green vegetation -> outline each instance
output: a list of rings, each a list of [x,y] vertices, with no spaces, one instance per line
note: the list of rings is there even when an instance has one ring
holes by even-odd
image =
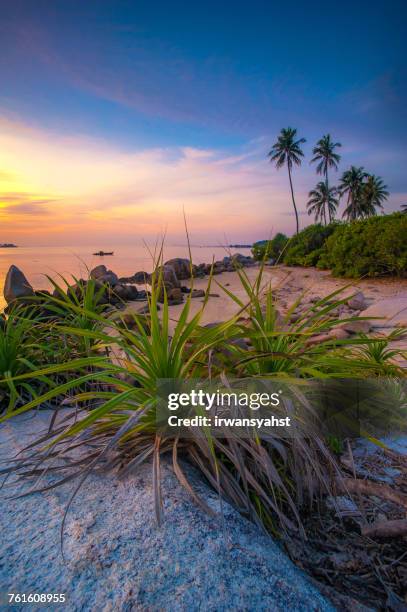
[[[326,241],[319,258],[315,263],[318,267],[331,269],[334,275],[355,278],[363,276],[401,275],[407,272],[407,218],[401,213],[394,214],[357,221],[350,224],[340,224]]]
[[[313,158],[310,163],[317,163],[316,170],[317,174],[323,174],[325,180],[324,183],[320,182],[315,190],[311,191],[309,195],[311,204],[310,203],[308,214],[315,212],[315,220],[318,221],[318,215],[327,225],[327,218],[331,223],[335,216],[336,209],[338,205],[338,201],[335,197],[337,191],[335,187],[330,188],[328,180],[328,171],[330,167],[338,171],[338,165],[340,161],[340,155],[334,151],[342,146],[339,142],[334,143],[329,133],[319,140],[313,150]],[[311,201],[319,191],[318,203],[320,204],[311,210],[312,205],[317,203]]]
[[[277,233],[273,239],[268,241],[261,241],[253,245],[252,250],[252,255],[256,261],[263,261],[271,258],[275,261],[279,261],[288,241],[288,237],[282,233]]]
[[[331,269],[334,275],[347,278],[372,277],[390,275],[404,276],[407,271],[407,218],[403,211],[389,215],[369,217],[348,223],[335,222],[325,225],[319,223],[309,226],[288,240],[283,234],[277,234],[273,240],[257,243],[252,250],[253,256],[259,261],[272,257],[287,265],[311,267],[316,266],[322,269]],[[274,256],[277,250],[280,257]]]
[[[0,422],[33,409],[51,406],[62,413],[63,421],[52,421],[48,434],[33,442],[28,453],[12,463],[10,469],[29,475],[45,470],[61,476],[53,485],[77,478],[77,492],[89,473],[103,463],[104,469],[118,469],[123,473],[152,457],[153,463],[152,475],[157,519],[161,521],[162,497],[160,482],[160,456],[171,452],[176,475],[195,501],[212,513],[190,485],[179,461],[180,456],[193,463],[220,494],[253,520],[274,532],[301,526],[299,510],[302,505],[331,490],[332,478],[339,470],[327,440],[308,424],[315,423],[315,413],[300,393],[298,399],[307,418],[298,420],[299,436],[283,438],[277,435],[242,437],[231,432],[223,438],[214,437],[204,428],[190,430],[188,437],[171,437],[157,430],[158,379],[173,379],[187,382],[197,378],[227,386],[229,379],[262,378],[284,380],[288,384],[301,381],[401,375],[395,360],[396,354],[387,350],[386,338],[369,350],[370,340],[356,335],[340,341],[328,333],[341,322],[334,313],[344,301],[339,291],[305,307],[295,319],[291,318],[301,299],[283,316],[276,310],[271,289],[263,284],[262,268],[252,285],[242,268],[238,272],[245,297],[240,298],[218,284],[238,305],[237,316],[205,328],[201,322],[208,297],[195,315],[191,315],[191,293],[187,298],[176,322],[171,321],[165,290],[162,310],[158,313],[158,298],[162,290],[160,274],[153,282],[147,314],[122,315],[119,310],[108,314],[100,311],[93,285],[86,284],[80,292],[80,298],[62,298],[62,289],[57,287],[54,296],[44,296],[38,307],[43,313],[45,299],[48,319],[30,327],[34,338],[19,349],[26,321],[17,314],[9,316],[2,336],[6,358],[0,383],[13,401],[2,402],[5,409]],[[71,448],[81,449],[80,461],[71,461]],[[68,345],[70,357],[65,353],[63,362],[56,349]],[[324,335],[321,343],[310,342],[315,335]],[[31,351],[42,359],[27,358]],[[65,458],[66,468],[59,462]],[[207,297],[212,282],[210,276]]]
[[[342,216],[349,221],[353,221],[357,219],[370,217],[376,215],[376,208],[383,209],[383,203],[387,198],[389,194],[386,187],[380,177],[366,173],[362,167],[358,168],[352,166],[349,170],[343,173],[338,189],[340,197],[346,196],[346,207]]]
[[[326,219],[329,218],[331,223],[335,215],[338,204],[337,191],[335,187],[329,188],[327,184],[328,183],[320,181],[317,185],[315,189],[309,192],[309,199],[307,203],[307,211],[309,215],[314,214],[315,220],[318,221],[318,219],[326,225],[327,224]]]
[[[285,251],[283,260],[287,265],[310,266],[314,266],[318,263],[324,248],[325,242],[330,235],[334,232],[339,223],[333,223],[326,226],[319,224],[312,225],[307,227],[298,234],[292,237],[289,242]]]
[[[316,174],[324,176],[324,181],[319,181],[315,188],[310,191],[308,196],[307,209],[309,215],[314,214],[316,222],[321,221],[326,225],[334,221],[339,203],[343,197],[346,201],[345,208],[342,217],[349,221],[370,217],[377,214],[377,209],[383,209],[383,204],[387,200],[389,193],[381,177],[366,172],[363,167],[351,166],[349,170],[343,172],[338,186],[329,186],[328,169],[338,170],[341,157],[335,150],[343,146],[338,142],[333,142],[330,134],[326,134],[318,141],[313,149],[313,157],[310,162],[316,164]],[[295,140],[297,131],[293,128],[283,128],[280,133],[278,139],[268,154],[271,162],[275,163],[277,170],[287,164],[291,194],[296,220],[296,234],[300,233],[298,212],[294,196],[291,171],[294,164],[299,166],[304,156],[301,145],[307,141],[303,138]]]

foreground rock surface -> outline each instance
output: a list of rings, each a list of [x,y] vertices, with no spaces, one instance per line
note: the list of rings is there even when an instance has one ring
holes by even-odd
[[[53,592],[66,593],[69,610],[237,610],[334,610],[331,606],[308,580],[302,572],[293,565],[273,540],[262,534],[228,505],[224,503],[225,531],[219,518],[211,519],[195,506],[179,484],[168,465],[164,462],[162,478],[164,497],[164,524],[157,528],[154,517],[150,464],[138,469],[136,476],[120,481],[111,476],[107,477],[92,475],[86,482],[72,506],[66,523],[64,549],[67,563],[62,562],[59,546],[59,531],[64,510],[72,488],[72,484],[26,498],[3,501],[0,522],[2,545],[0,552],[0,589],[18,588],[21,592]],[[28,431],[40,430],[46,423],[46,413],[2,425],[0,432],[1,459],[17,452],[31,439]],[[200,494],[215,511],[219,510],[218,498],[191,469],[187,468],[188,477]]]
[[[18,298],[33,296],[34,292],[32,287],[23,273],[17,266],[11,265],[6,276],[4,288],[4,297],[9,305],[14,300]]]

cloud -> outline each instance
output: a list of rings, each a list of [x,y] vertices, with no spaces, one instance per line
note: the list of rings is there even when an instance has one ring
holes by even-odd
[[[184,240],[183,213],[185,208],[192,239],[197,243],[205,244],[222,242],[225,234],[234,242],[258,240],[272,230],[290,233],[295,229],[286,171],[276,171],[266,160],[266,150],[259,139],[233,151],[179,147],[127,151],[103,140],[80,135],[65,137],[0,117],[0,165],[13,180],[1,182],[0,196],[2,239],[14,242],[60,244],[82,244],[101,240],[131,243],[136,240],[151,239],[166,230],[169,240]],[[295,171],[294,182],[297,204],[304,225],[312,222],[312,218],[304,218],[307,193],[316,180],[307,163]],[[398,207],[399,197],[392,200]]]

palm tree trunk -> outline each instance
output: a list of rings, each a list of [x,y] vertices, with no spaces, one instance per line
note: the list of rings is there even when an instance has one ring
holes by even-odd
[[[300,233],[299,232],[299,223],[298,212],[296,206],[292,182],[290,165],[288,163],[287,168],[288,166],[288,171],[290,186],[292,198],[293,205],[295,213],[296,221],[296,234]]]
[[[327,193],[329,198],[328,176],[328,170],[326,165],[325,170],[325,181]],[[332,221],[329,206],[329,202],[328,205],[328,211],[329,219],[330,223]],[[325,207],[324,208],[324,214],[325,222],[325,226],[327,225]]]

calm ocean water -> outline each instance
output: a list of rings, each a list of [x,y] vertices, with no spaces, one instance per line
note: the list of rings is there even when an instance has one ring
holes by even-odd
[[[152,256],[144,245],[130,246],[105,245],[103,250],[114,251],[114,256],[98,257],[91,254],[99,250],[101,245],[94,247],[22,247],[7,249],[0,248],[0,311],[6,305],[3,296],[4,279],[11,264],[18,266],[24,273],[35,289],[50,289],[46,275],[56,278],[60,274],[66,277],[74,276],[86,278],[90,269],[102,262],[120,276],[128,276],[140,270],[149,272],[153,269]],[[245,254],[250,254],[250,249],[229,249],[225,247],[191,247],[193,263],[211,263],[213,256],[217,261],[232,252],[241,252]],[[188,257],[188,248],[184,246],[166,246],[164,250],[164,260],[176,257]],[[154,251],[153,245],[150,250]]]

